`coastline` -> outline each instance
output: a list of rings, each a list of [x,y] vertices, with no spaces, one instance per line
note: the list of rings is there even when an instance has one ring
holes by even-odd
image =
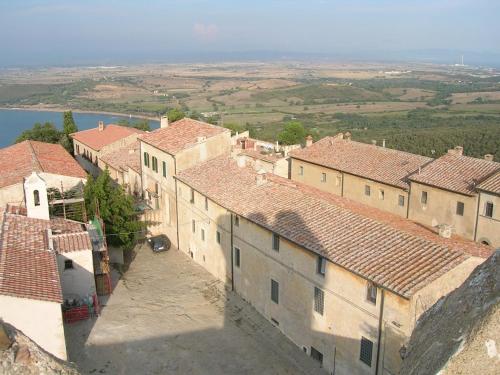
[[[143,115],[129,114],[114,112],[100,111],[84,110],[74,109],[62,107],[52,107],[34,106],[18,106],[14,107],[0,107],[0,110],[12,110],[42,112],[59,112],[72,111],[73,113],[77,113],[100,114],[104,115],[117,116],[121,117],[128,118],[144,119],[152,121],[160,121],[160,119],[155,117]]]

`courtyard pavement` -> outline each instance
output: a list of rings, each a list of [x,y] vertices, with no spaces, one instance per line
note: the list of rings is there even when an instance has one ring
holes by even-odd
[[[292,343],[254,309],[234,293],[224,291],[222,284],[184,254],[175,249],[154,255],[149,248],[143,245],[136,249],[137,255],[107,301],[99,318],[71,324],[65,326],[69,360],[76,363],[80,371],[85,374],[218,374],[325,374],[318,364]]]

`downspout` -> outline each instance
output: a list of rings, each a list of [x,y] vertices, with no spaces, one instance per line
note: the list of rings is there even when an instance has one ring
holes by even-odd
[[[411,181],[409,184],[409,188],[407,198],[408,196],[407,201],[408,201],[407,204],[407,212],[406,216],[407,220],[409,218],[410,204],[411,185]]]
[[[343,172],[341,172],[341,180],[342,178],[341,187],[341,197],[345,196],[344,195],[344,177],[345,177]]]
[[[175,184],[175,197],[176,217],[176,228],[177,246],[178,250],[180,250],[179,233],[179,221],[178,202],[178,195],[177,178],[174,178]],[[176,160],[175,156],[173,156],[174,164],[174,175],[176,176],[177,171],[176,168]]]
[[[477,199],[477,208],[475,221],[474,232],[474,241],[477,241],[477,230],[479,217],[480,203],[480,194],[478,194]]]
[[[231,269],[231,291],[234,291],[234,269],[233,250],[233,215],[234,214],[230,213],[230,247]]]
[[[382,331],[383,320],[384,302],[384,295],[385,297],[384,289],[381,289],[381,300],[379,316],[378,333],[377,347],[376,364],[375,375],[378,375],[379,371],[380,351],[381,347]]]

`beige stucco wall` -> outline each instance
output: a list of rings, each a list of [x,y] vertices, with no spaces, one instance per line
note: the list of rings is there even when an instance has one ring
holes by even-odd
[[[55,356],[63,360],[67,358],[64,330],[61,307],[59,303],[0,295],[0,318],[20,330],[44,349]]]
[[[38,174],[46,183],[48,188],[56,188],[60,190],[62,185],[66,191],[80,184],[85,184],[86,180],[85,178],[79,178],[42,172]],[[25,203],[23,183],[16,184],[0,188],[0,207],[4,206],[8,203],[20,205]]]
[[[272,250],[272,233],[241,217],[239,227],[233,226],[233,245],[240,249],[241,267],[233,266],[235,291],[254,306],[264,316],[279,322],[278,328],[300,347],[305,347],[309,354],[311,346],[324,354],[323,365],[329,372],[335,370],[335,374],[375,374],[375,369],[381,296],[382,290],[378,290],[377,305],[366,300],[367,281],[328,261],[325,278],[316,272],[317,255],[281,238],[279,252]],[[228,283],[231,277],[231,213],[211,200],[206,211],[204,196],[195,191],[195,202],[190,204],[191,188],[178,181],[180,250],[190,255],[216,277]],[[381,355],[380,365],[381,373],[396,373],[400,364],[399,349],[410,333],[409,301],[385,290],[382,342],[385,350]],[[372,367],[368,366],[359,360],[360,342],[362,336],[373,341]],[[325,292],[325,307],[323,316],[313,310],[315,285]],[[270,288],[271,278],[279,282],[279,305],[270,300]],[[216,242],[216,231],[221,232],[221,245]],[[196,224],[195,233],[192,232],[192,219]],[[202,228],[205,232],[205,241],[201,236]]]
[[[409,215],[409,219],[434,227],[443,224],[453,225],[453,232],[468,239],[474,240],[474,235],[477,207],[477,197],[459,194],[425,185],[419,183],[411,182],[411,187]],[[456,214],[457,202],[459,201],[464,203],[464,215],[460,216]],[[427,192],[427,205],[421,203],[422,190]]]
[[[476,240],[479,242],[487,241],[493,248],[500,248],[500,196],[484,192],[480,192],[479,199],[479,207]],[[493,215],[491,218],[485,216],[485,205],[487,201],[493,203]]]
[[[71,298],[75,295],[82,297],[89,295],[94,295],[96,291],[94,275],[93,259],[92,250],[86,250],[84,251],[77,251],[61,253],[57,254],[57,260],[62,289],[64,298]],[[74,269],[64,270],[65,260],[72,260]]]
[[[306,162],[298,159],[291,158],[292,163],[291,168],[291,180],[299,181],[324,191],[345,197],[368,205],[386,211],[396,214],[403,217],[407,217],[408,192],[403,189],[346,173],[333,169]],[[365,195],[365,185],[370,186],[370,196]],[[399,196],[404,196],[404,206],[399,206]],[[326,181],[322,180],[322,173],[326,173]],[[300,174],[300,167],[303,166],[303,175]]]

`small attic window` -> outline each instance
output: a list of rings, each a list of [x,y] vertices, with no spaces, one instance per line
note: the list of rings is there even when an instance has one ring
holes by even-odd
[[[40,206],[40,195],[38,190],[34,190],[33,192],[34,204],[36,206]]]

